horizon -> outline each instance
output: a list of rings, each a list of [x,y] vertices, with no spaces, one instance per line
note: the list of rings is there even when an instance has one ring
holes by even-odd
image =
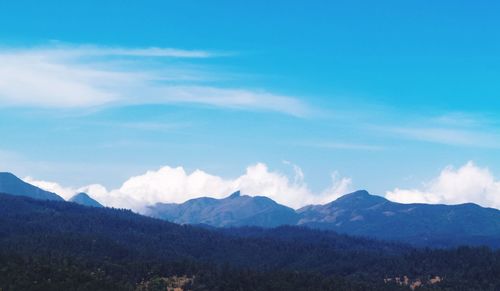
[[[500,22],[495,12],[500,4],[481,5],[447,1],[433,4],[433,9],[424,9],[416,3],[385,2],[360,4],[347,2],[271,3],[257,1],[243,5],[225,1],[214,3],[166,3],[150,0],[148,5],[121,5],[119,1],[74,3],[47,1],[37,7],[22,2],[0,3],[0,55],[0,171],[11,172],[28,182],[66,198],[73,192],[84,192],[105,205],[132,209],[159,202],[176,203],[203,196],[221,198],[239,189],[250,195],[263,195],[292,208],[329,202],[356,189],[364,189],[395,202],[408,203],[448,204],[470,203],[500,209],[500,130],[498,70],[500,66],[500,39],[493,37]]]
[[[359,193],[365,193],[369,196],[373,196],[380,197],[392,203],[407,205],[417,204],[430,205],[439,205],[452,206],[470,204],[485,208],[489,208],[499,210],[497,208],[485,206],[472,202],[444,203],[405,202],[394,201],[387,197],[376,193],[373,193],[366,189],[359,189],[349,190],[346,192],[340,193],[331,200],[327,200],[320,202],[307,203],[299,206],[292,206],[280,203],[274,200],[267,195],[255,193],[245,193],[238,189],[237,189],[227,194],[214,194],[206,196],[195,196],[182,201],[172,202],[157,202],[150,204],[142,204],[138,205],[130,204],[123,208],[128,209],[144,214],[148,207],[160,204],[171,204],[180,205],[196,199],[206,198],[210,198],[218,200],[222,200],[231,198],[238,194],[237,197],[265,197],[276,203],[289,207],[296,211],[309,206],[316,206],[329,204],[343,197]],[[93,195],[83,191],[85,188],[76,189],[72,188],[64,188],[57,184],[53,184],[53,182],[39,181],[35,181],[30,178],[21,178],[10,172],[0,172],[0,176],[3,174],[13,175],[17,179],[46,191],[53,193],[67,201],[71,202],[74,198],[83,194],[84,195],[96,201],[104,207],[115,207],[112,205],[107,205],[107,203],[102,200],[102,196],[95,197],[95,191]]]

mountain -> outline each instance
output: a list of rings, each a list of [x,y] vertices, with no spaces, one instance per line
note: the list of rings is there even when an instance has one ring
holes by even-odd
[[[88,194],[82,192],[75,195],[68,201],[73,202],[81,205],[95,207],[103,207],[103,205],[98,202],[90,197]]]
[[[189,200],[181,204],[165,204],[159,203],[149,207],[147,214],[153,217],[164,219],[173,222],[181,224],[204,224],[217,227],[251,226],[270,227],[275,227],[281,225],[293,225],[298,222],[299,217],[292,208],[281,205],[266,197],[260,196],[253,197],[242,195],[238,191],[223,199],[217,199],[205,197]]]
[[[150,216],[181,224],[203,225],[213,227],[226,227],[255,226],[270,228],[285,225],[295,225],[318,229],[331,230],[341,233],[386,240],[400,241],[418,246],[447,247],[461,245],[488,245],[500,249],[500,211],[492,208],[484,208],[472,203],[452,205],[406,204],[392,202],[380,196],[372,195],[366,191],[360,190],[343,196],[327,204],[321,205],[310,205],[297,210],[281,205],[266,197],[241,195],[239,191],[223,199],[217,199],[205,197],[189,200],[181,204],[158,204],[148,207],[146,214]],[[25,182],[10,173],[0,173],[0,192],[37,199],[64,201],[57,194],[46,191]],[[70,201],[88,206],[101,207],[103,206],[83,192],[73,196]]]
[[[392,202],[380,196],[371,195],[363,190],[345,195],[330,203],[323,205],[314,205],[301,208],[297,212],[301,218],[297,224],[314,228],[333,230],[342,233],[385,239],[402,241],[418,245],[446,246],[460,244],[488,244],[500,247],[500,211],[495,209],[481,207],[471,203],[455,205],[404,204]]]
[[[4,193],[8,193],[13,195],[24,196],[29,197],[34,199],[63,201],[64,199],[54,193],[43,190],[37,187],[25,182],[14,175],[12,173],[0,172],[0,192]]]
[[[190,290],[409,290],[406,286],[388,283],[383,279],[407,276],[410,281],[426,284],[437,275],[445,280],[432,286],[431,290],[498,290],[500,286],[500,252],[485,248],[462,248],[447,250],[417,249],[403,245],[347,236],[333,232],[290,226],[268,229],[252,227],[208,230],[192,226],[180,225],[139,215],[127,210],[87,207],[67,202],[38,200],[19,196],[0,194],[0,260],[3,266],[0,272],[0,289],[5,290],[166,290],[165,281],[183,276],[194,278]]]
[[[322,205],[310,205],[295,211],[268,198],[244,196],[237,192],[224,199],[204,198],[193,199],[181,204],[159,204],[149,207],[147,215],[181,224],[207,225],[213,227],[228,227],[249,226],[272,227],[283,225],[297,225],[318,229],[333,230],[341,233],[386,240],[400,241],[418,246],[449,247],[460,245],[488,245],[500,249],[500,210],[481,207],[472,203],[456,205],[403,204],[392,202],[380,196],[372,195],[364,190],[360,190],[343,196],[332,202]]]

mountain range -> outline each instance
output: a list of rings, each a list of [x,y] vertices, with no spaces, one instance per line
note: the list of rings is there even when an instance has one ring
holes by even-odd
[[[26,182],[11,173],[5,172],[0,172],[0,193],[7,193],[12,195],[29,197],[34,199],[45,200],[64,201],[64,199],[60,196],[55,193],[47,191]],[[103,205],[91,198],[88,194],[84,193],[77,193],[67,201],[87,206],[99,207],[103,207]]]
[[[387,240],[396,240],[418,245],[446,246],[460,244],[486,244],[500,246],[500,211],[496,209],[486,208],[470,203],[455,205],[403,204],[392,202],[380,196],[372,195],[363,190],[342,196],[329,204],[306,206],[296,211],[300,216],[299,225],[322,229],[333,230],[340,233],[377,238]]]
[[[311,205],[295,210],[277,203],[266,197],[259,196],[251,197],[237,192],[223,199],[217,199],[204,197],[189,200],[181,204],[157,204],[149,207],[147,215],[181,224],[206,225],[214,227],[258,226],[267,228],[282,225],[295,225],[318,229],[331,230],[341,233],[387,240],[401,241],[421,246],[439,246],[445,247],[462,244],[480,245],[484,244],[500,247],[500,211],[492,208],[484,208],[472,203],[452,205],[406,204],[392,202],[380,196],[370,194],[363,189],[343,196],[332,202],[322,205]]]
[[[136,214],[129,210],[121,209],[89,207],[63,201],[42,200],[0,193],[0,280],[1,290],[136,290],[174,290],[168,283],[180,277],[191,278],[191,284],[185,290],[349,290],[353,291],[372,290],[410,290],[409,285],[418,284],[422,290],[500,290],[500,252],[486,248],[463,247],[454,249],[437,250],[350,236],[327,231],[295,226],[283,226],[275,228],[263,228],[249,227],[208,229],[194,226],[176,224]],[[404,278],[404,286],[395,282],[396,278]]]
[[[159,204],[149,208],[159,219],[137,214],[129,210],[100,207],[86,193],[80,193],[71,198],[75,203],[50,195],[40,195],[41,190],[10,175],[0,175],[0,182],[4,189],[16,190],[12,193],[0,193],[0,281],[0,290],[166,290],[173,279],[188,278],[190,290],[410,290],[420,286],[421,290],[500,290],[500,250],[469,246],[434,250],[433,246],[452,246],[460,244],[477,244],[498,247],[498,210],[484,208],[471,204],[455,205],[397,204],[364,191],[358,191],[344,196],[328,204],[308,206],[296,211],[265,197],[251,197],[237,192],[223,199],[202,198],[194,199],[182,204]],[[413,242],[417,236],[423,237],[424,244],[430,248],[417,248],[408,244],[374,239],[383,238]],[[173,223],[165,220],[179,220],[185,225]],[[447,242],[435,244],[438,239]],[[277,226],[281,223],[294,225]]]
[[[380,196],[370,194],[363,189],[343,196],[332,202],[322,205],[310,205],[296,210],[277,203],[268,197],[243,195],[238,191],[223,199],[203,197],[189,200],[181,204],[169,203],[158,203],[147,208],[145,215],[180,224],[202,225],[207,227],[226,228],[249,226],[272,228],[284,225],[304,226],[309,228],[334,231],[340,233],[379,239],[404,242],[419,246],[447,247],[458,245],[487,245],[500,248],[500,211],[496,209],[486,208],[470,203],[454,205],[404,204],[392,202]],[[54,193],[48,192],[27,183],[9,173],[0,173],[0,192],[37,199],[64,201],[61,197]],[[88,206],[101,207],[103,206],[85,193],[79,193],[68,201]]]

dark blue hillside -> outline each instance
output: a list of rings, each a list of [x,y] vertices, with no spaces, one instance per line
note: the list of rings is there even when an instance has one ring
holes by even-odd
[[[446,247],[468,244],[473,245],[488,245],[494,247],[500,247],[500,210],[481,207],[472,203],[456,205],[404,204],[392,202],[380,196],[371,195],[365,191],[358,191],[344,196],[328,204],[307,206],[297,211],[301,218],[298,224],[314,228],[332,230],[343,233],[387,240],[396,240],[419,246]]]
[[[14,195],[24,196],[29,197],[35,199],[50,200],[63,201],[64,199],[54,193],[43,190],[37,187],[23,181],[11,173],[0,172],[0,193],[8,193]]]
[[[88,207],[69,202],[37,200],[26,197],[0,194],[0,259],[3,266],[0,270],[0,287],[9,290],[76,290],[77,285],[82,290],[135,290],[135,286],[147,278],[169,274],[196,275],[198,290],[287,290],[301,286],[298,290],[401,290],[396,286],[388,286],[383,283],[383,278],[406,275],[412,278],[428,278],[435,275],[445,276],[444,290],[455,290],[459,287],[469,290],[494,290],[500,286],[500,253],[486,248],[461,248],[454,250],[420,250],[396,244],[347,236],[328,231],[323,231],[291,226],[272,229],[251,228],[219,229],[209,230],[191,226],[183,226],[160,220],[139,215],[128,210]],[[117,285],[121,287],[95,287],[101,284]],[[38,282],[44,286],[39,288],[32,282]],[[80,287],[87,281],[89,287]]]
[[[181,224],[203,225],[214,227],[229,227],[256,226],[268,228],[286,225],[297,225],[317,229],[332,230],[341,233],[378,239],[403,242],[418,246],[441,247],[452,247],[462,245],[485,245],[497,248],[500,247],[500,210],[481,207],[474,204],[451,205],[405,204],[392,202],[380,196],[372,195],[362,190],[343,196],[332,202],[322,205],[310,205],[295,211],[268,198],[259,196],[253,197],[242,195],[238,192],[224,199],[217,199],[205,197],[189,200],[181,204],[157,204],[148,208],[148,215]]]
[[[3,249],[43,250],[70,255],[74,252],[97,257],[108,257],[139,256],[153,259],[178,260],[187,259],[241,265],[266,267],[277,266],[285,268],[289,265],[299,266],[304,262],[315,262],[305,263],[304,267],[331,272],[335,272],[335,266],[332,262],[348,255],[350,251],[362,254],[368,258],[373,254],[382,250],[397,253],[407,248],[398,245],[354,238],[333,233],[295,227],[276,229],[276,238],[270,230],[267,236],[253,235],[242,237],[190,226],[183,226],[139,215],[127,210],[86,207],[72,203],[35,200],[24,197],[0,194],[0,232],[1,236],[0,245]],[[302,239],[288,240],[280,238],[282,231],[301,235]]]

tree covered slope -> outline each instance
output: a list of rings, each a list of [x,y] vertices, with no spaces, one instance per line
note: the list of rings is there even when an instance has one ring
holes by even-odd
[[[290,226],[273,229],[245,228],[208,230],[190,226],[183,226],[135,214],[130,211],[105,208],[84,207],[73,203],[35,200],[29,198],[1,194],[0,200],[0,259],[4,267],[0,269],[0,288],[8,290],[56,290],[61,288],[78,290],[136,290],[144,282],[174,275],[194,276],[193,290],[269,290],[273,285],[277,291],[293,287],[299,290],[376,290],[398,289],[402,286],[384,282],[384,278],[408,276],[413,279],[419,278],[425,282],[432,276],[438,275],[446,279],[432,288],[466,287],[473,290],[494,290],[500,287],[500,253],[486,248],[462,248],[450,250],[419,250],[403,245],[357,238],[330,232]]]

